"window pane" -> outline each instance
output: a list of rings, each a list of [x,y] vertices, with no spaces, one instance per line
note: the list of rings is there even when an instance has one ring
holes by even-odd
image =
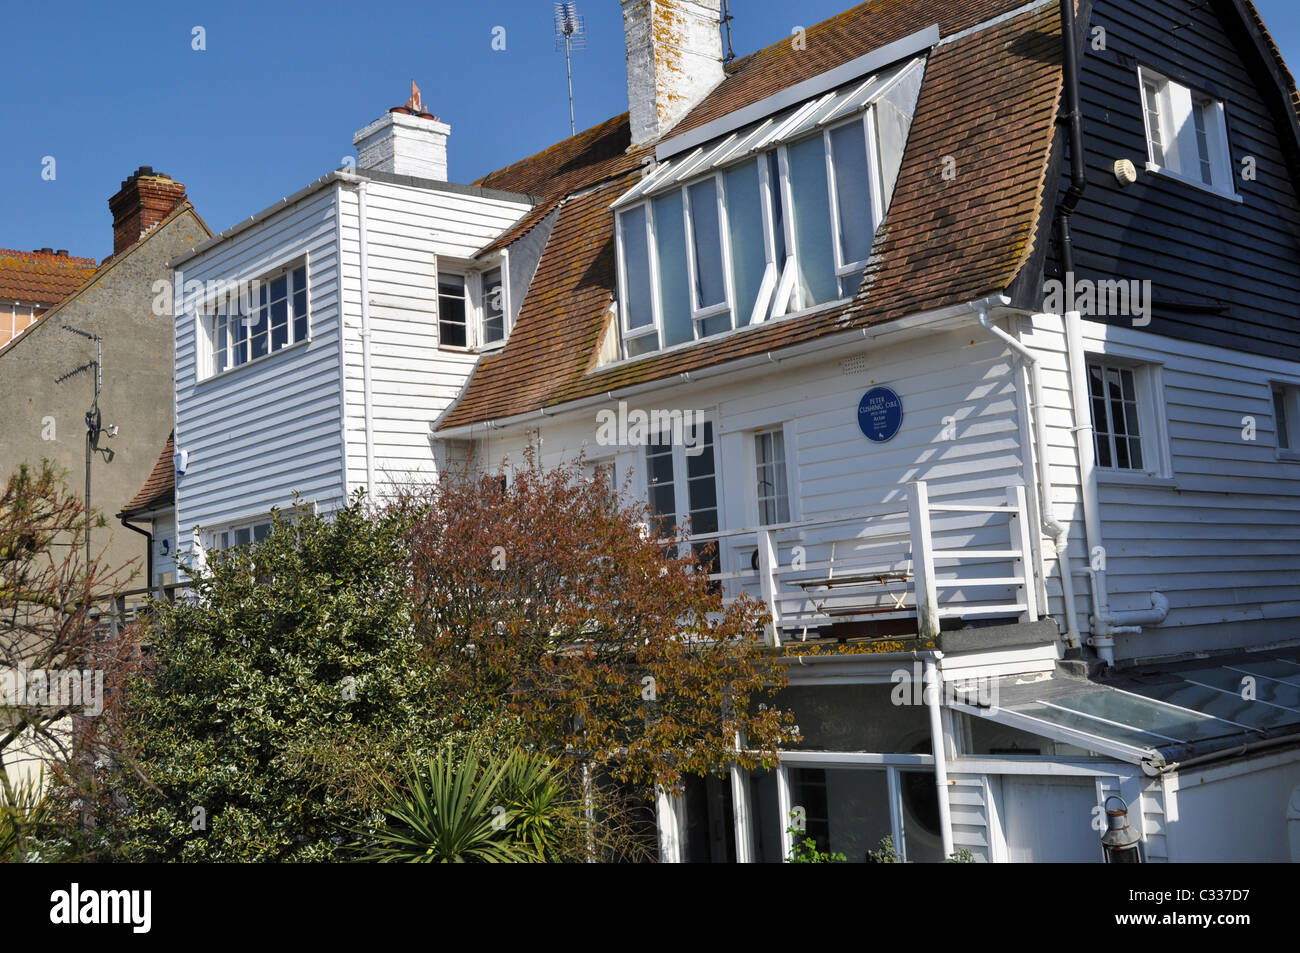
[[[287,346],[289,329],[288,318],[288,301],[282,298],[273,301],[270,308],[272,335],[272,351]]]
[[[647,479],[649,494],[649,503],[652,514],[656,517],[656,530],[661,534],[669,534],[677,521],[675,497],[673,482],[673,459],[671,446],[652,446],[647,448]]]
[[[766,258],[758,164],[756,159],[727,171],[725,175],[725,189],[735,304],[736,326],[749,324],[766,267]]]
[[[1286,409],[1286,392],[1281,389],[1274,389],[1273,396],[1275,423],[1278,445],[1279,449],[1291,449],[1291,444]]]
[[[230,331],[232,352],[231,357],[231,366],[240,366],[248,361],[248,326],[242,318],[237,317],[230,323]]]
[[[870,179],[864,129],[860,120],[835,128],[830,134],[836,189],[837,207],[840,229],[840,260],[845,264],[867,261],[873,237],[871,199],[869,191]]]
[[[623,246],[625,285],[628,300],[623,304],[625,326],[629,328],[649,327],[653,322],[650,276],[649,252],[646,233],[646,212],[643,205],[621,213],[619,217],[621,241]]]
[[[700,309],[726,302],[726,294],[717,199],[716,181],[711,178],[689,187],[690,212],[695,256],[696,278],[696,299]]]
[[[794,229],[798,270],[799,307],[805,308],[838,298],[838,284],[835,273],[831,236],[831,223],[823,141],[819,136],[789,147],[788,153],[793,205]]]
[[[293,296],[292,300],[293,334],[292,341],[297,342],[306,340],[308,336],[308,315],[306,277],[306,271],[305,267],[296,268],[292,275]]]
[[[250,333],[251,357],[256,358],[263,356],[268,353],[268,327],[267,312],[262,310],[257,321],[253,326]]]
[[[760,525],[789,522],[789,509],[783,438],[782,430],[774,430],[756,435],[757,489]]]
[[[1152,161],[1161,166],[1166,164],[1159,104],[1159,89],[1155,82],[1148,80],[1143,84],[1144,102]]]
[[[718,528],[717,499],[712,423],[706,421],[701,447],[694,448],[698,451],[695,456],[686,455],[689,501],[692,532],[696,535],[716,532]]]
[[[504,293],[501,268],[496,268],[485,273],[482,280],[483,292],[483,343],[494,343],[504,339]]]
[[[656,245],[661,314],[665,346],[693,340],[694,332],[692,325],[682,192],[675,190],[653,200],[653,223]]]
[[[466,313],[465,304],[465,284],[463,276],[452,274],[438,274],[439,296],[439,340],[441,345],[463,347],[467,345]]]
[[[1194,104],[1193,111],[1197,144],[1200,176],[1202,181],[1208,185],[1213,185],[1213,178],[1205,116],[1206,106],[1200,103]]]
[[[773,208],[773,234],[775,250],[775,262],[779,268],[783,264],[787,254],[785,239],[784,206],[779,164],[779,157],[775,151],[767,155],[770,188],[768,196]]]

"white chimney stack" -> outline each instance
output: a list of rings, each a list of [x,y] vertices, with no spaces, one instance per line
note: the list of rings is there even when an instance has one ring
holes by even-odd
[[[383,116],[355,133],[352,139],[358,153],[358,168],[365,170],[373,170],[439,181],[447,181],[447,140],[451,127],[423,109],[418,88],[412,81],[412,95],[405,106],[393,108]]]
[[[639,145],[660,139],[694,106],[718,85],[724,77],[721,31],[721,0],[621,0],[624,19],[627,57],[627,75],[632,144]]]

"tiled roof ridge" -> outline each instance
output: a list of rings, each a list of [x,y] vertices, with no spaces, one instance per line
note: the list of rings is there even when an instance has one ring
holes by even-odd
[[[60,255],[54,252],[46,252],[39,250],[26,251],[17,249],[0,248],[0,258],[11,257],[32,260],[48,261],[58,263],[66,263],[94,268],[98,267],[97,259],[90,257],[73,256],[67,253]]]
[[[186,212],[192,212],[202,228],[211,236],[211,229],[194,208],[189,198],[177,204],[168,215],[132,244],[119,253],[108,256],[91,275],[66,297],[41,315],[36,321],[0,348],[0,356],[7,354],[20,342],[27,339],[31,330],[46,323],[53,316],[61,312],[64,306],[76,300],[102,276],[115,268],[154,234]]]

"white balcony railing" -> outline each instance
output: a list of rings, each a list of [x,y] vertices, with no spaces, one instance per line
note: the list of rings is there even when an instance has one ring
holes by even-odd
[[[725,600],[744,592],[764,602],[774,621],[772,637],[779,645],[783,631],[811,629],[846,623],[899,621],[900,632],[913,620],[919,637],[935,638],[943,619],[1011,618],[1035,622],[1040,614],[1032,568],[1031,528],[1024,486],[1010,486],[1002,503],[959,503],[931,502],[925,482],[908,483],[904,497],[831,517],[690,536],[692,544],[716,542],[719,570],[709,577],[721,581]]]

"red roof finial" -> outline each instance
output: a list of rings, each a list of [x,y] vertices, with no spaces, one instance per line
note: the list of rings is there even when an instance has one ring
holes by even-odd
[[[420,89],[416,83],[412,78],[411,85],[411,95],[404,107],[418,115],[423,114],[424,110],[421,101],[421,96]]]

